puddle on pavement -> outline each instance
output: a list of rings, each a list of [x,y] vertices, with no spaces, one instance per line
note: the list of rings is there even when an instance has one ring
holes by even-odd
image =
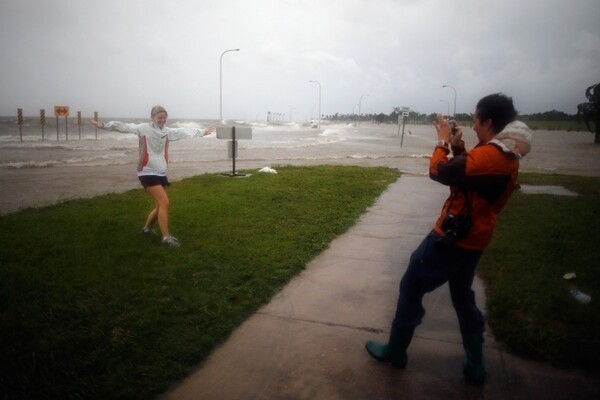
[[[534,185],[520,184],[520,192],[527,194],[547,194],[565,196],[578,196],[578,193],[572,191],[562,186],[554,186]]]

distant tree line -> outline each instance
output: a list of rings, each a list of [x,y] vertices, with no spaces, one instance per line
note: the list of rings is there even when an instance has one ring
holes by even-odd
[[[525,121],[529,120],[534,121],[577,121],[577,114],[568,114],[557,110],[547,111],[547,112],[531,114],[519,115],[519,119]]]
[[[400,107],[394,107],[390,114],[380,113],[376,114],[372,113],[357,115],[359,114],[344,114],[336,113],[332,115],[326,115],[324,119],[337,122],[369,122],[381,124],[397,124],[400,116],[402,112]],[[518,119],[524,121],[577,121],[577,114],[568,114],[564,112],[555,110],[543,112],[542,113],[526,114],[519,115]],[[409,111],[409,115],[405,117],[408,123],[415,124],[429,124],[433,122],[438,114],[434,113],[426,114],[413,111]],[[457,113],[455,116],[456,120],[469,123],[473,120],[473,114]]]

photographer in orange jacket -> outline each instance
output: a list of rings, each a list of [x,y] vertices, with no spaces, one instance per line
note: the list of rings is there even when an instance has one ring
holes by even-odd
[[[450,194],[443,206],[434,228],[411,255],[410,262],[400,284],[400,293],[388,343],[367,342],[366,348],[370,355],[381,362],[388,362],[397,367],[405,368],[408,360],[406,352],[416,327],[421,324],[425,311],[422,305],[422,297],[448,281],[452,300],[458,318],[466,356],[463,372],[469,383],[480,385],[485,382],[485,370],[482,351],[484,324],[484,318],[475,303],[475,297],[472,286],[477,265],[483,251],[491,240],[497,217],[515,188],[520,159],[531,150],[531,132],[524,123],[515,120],[517,114],[511,98],[501,94],[492,94],[481,99],[476,106],[473,124],[479,142],[471,151],[466,151],[461,128],[454,121],[448,122],[439,114],[434,125],[439,140],[430,159],[430,178],[450,187]]]

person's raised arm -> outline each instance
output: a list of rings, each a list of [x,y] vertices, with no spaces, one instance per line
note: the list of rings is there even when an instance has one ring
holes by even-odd
[[[199,136],[201,137],[209,135],[214,131],[213,127],[202,128],[188,127],[183,127],[181,128],[166,128],[169,133],[169,139],[174,141],[177,140],[194,137],[195,136]]]
[[[104,123],[101,122],[96,119],[91,119],[90,121],[92,124],[93,125],[100,129],[104,129]]]
[[[201,136],[206,136],[212,134],[214,131],[214,127],[208,127],[203,129],[203,135]]]

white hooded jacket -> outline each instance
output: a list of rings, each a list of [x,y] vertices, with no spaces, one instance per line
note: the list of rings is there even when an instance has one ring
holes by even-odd
[[[139,139],[139,149],[138,176],[147,175],[151,175],[166,176],[168,165],[168,142],[195,136],[203,136],[207,134],[206,129],[196,128],[171,128],[165,127],[161,129],[153,123],[146,123],[138,124],[115,121],[111,121],[104,124],[104,129],[124,133],[132,133],[137,135]]]

